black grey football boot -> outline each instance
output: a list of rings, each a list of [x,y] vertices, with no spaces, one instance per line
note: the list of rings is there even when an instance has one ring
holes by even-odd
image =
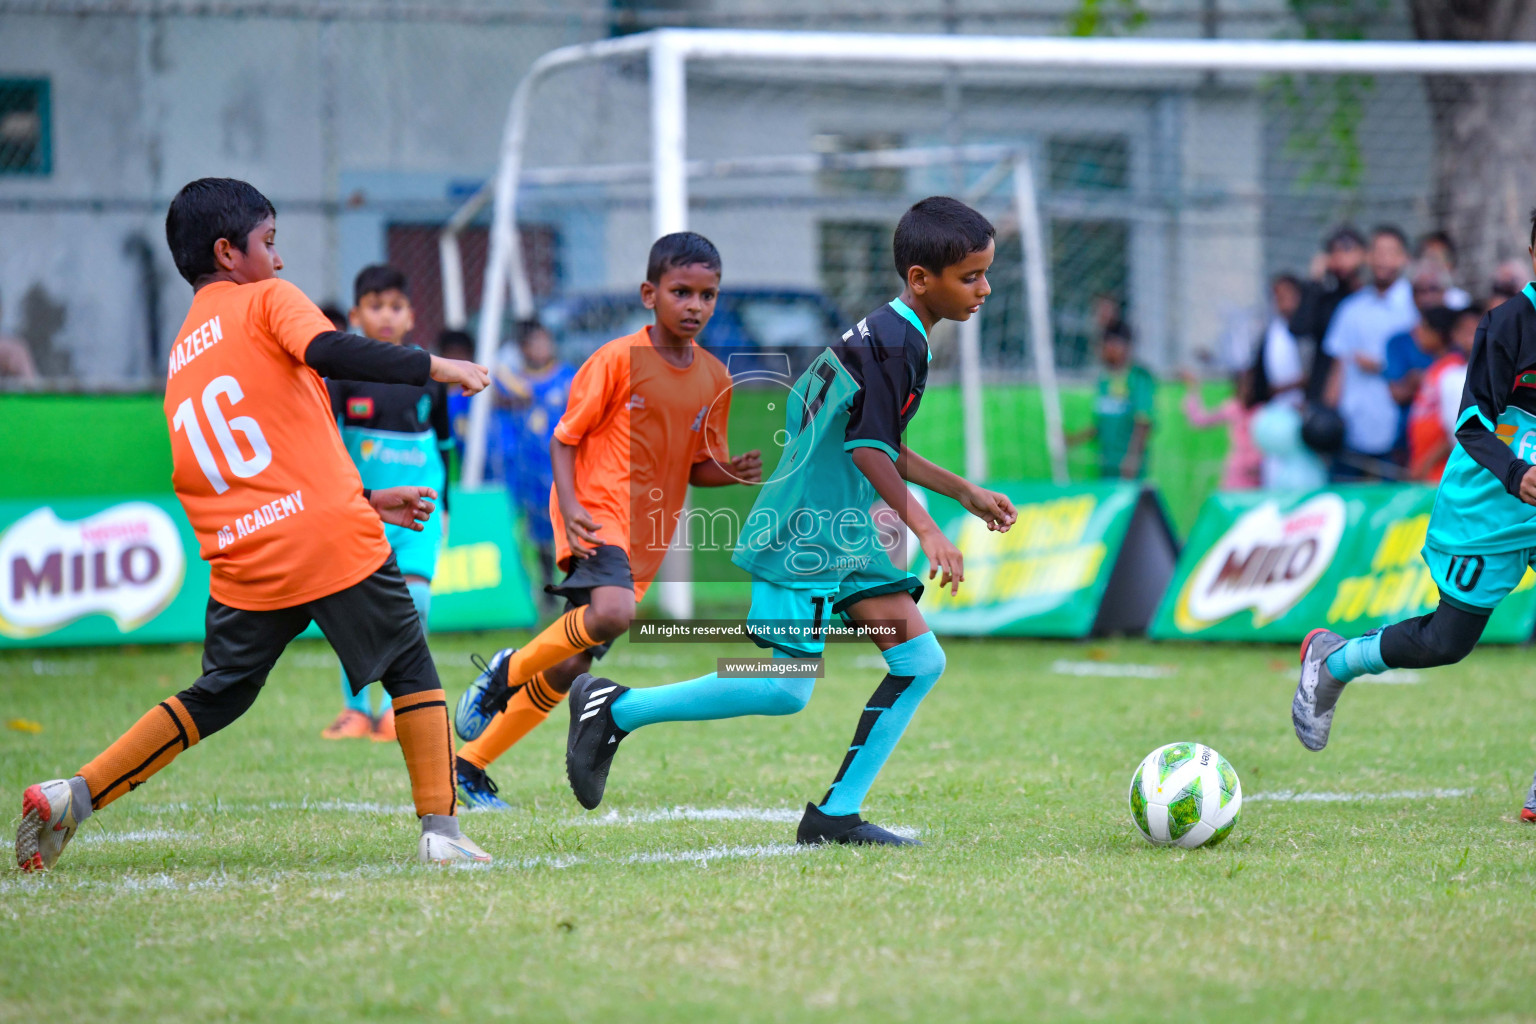
[[[1338,691],[1343,685],[1328,671],[1326,659],[1346,643],[1345,638],[1325,629],[1313,629],[1302,643],[1300,680],[1293,699],[1292,716],[1295,732],[1302,745],[1313,751],[1321,751],[1328,742]],[[1323,700],[1320,707],[1319,685],[1335,695],[1333,701]]]
[[[798,827],[796,840],[798,844],[814,845],[831,843],[857,845],[920,846],[919,840],[902,836],[865,821],[857,813],[837,816],[828,815],[809,802]]]

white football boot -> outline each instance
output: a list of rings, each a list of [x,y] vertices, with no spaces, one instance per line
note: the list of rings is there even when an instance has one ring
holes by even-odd
[[[22,814],[16,837],[15,850],[18,867],[24,871],[51,869],[79,826],[92,812],[88,787],[79,776],[72,779],[57,779],[30,786],[24,792]]]
[[[489,854],[461,833],[456,816],[428,814],[421,818],[422,831],[418,847],[418,859],[425,863],[449,864],[468,863],[489,863],[492,859]]]

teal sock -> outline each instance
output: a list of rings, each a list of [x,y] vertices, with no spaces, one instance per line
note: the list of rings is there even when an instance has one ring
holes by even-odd
[[[836,816],[858,813],[869,790],[912,719],[918,705],[935,684],[945,668],[945,654],[931,631],[883,652],[890,671],[867,703],[846,756],[819,809],[827,815]]]
[[[357,693],[353,692],[347,672],[344,667],[340,671],[340,682],[344,707],[365,714],[370,714],[369,699],[366,686],[362,691]]]
[[[1383,673],[1389,669],[1381,655],[1382,632],[1377,630],[1360,637],[1351,639],[1327,658],[1326,662],[1329,672],[1341,683],[1347,683],[1363,675]]]
[[[804,677],[778,678],[719,678],[717,674],[711,673],[703,677],[661,686],[631,689],[614,701],[611,712],[615,726],[627,732],[660,722],[713,720],[753,715],[788,715],[802,710],[809,701],[814,684],[814,679]],[[775,659],[787,657],[776,651]]]

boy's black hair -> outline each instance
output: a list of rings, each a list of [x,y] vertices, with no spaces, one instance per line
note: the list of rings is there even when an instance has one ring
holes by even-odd
[[[375,264],[364,267],[355,278],[354,287],[354,305],[359,304],[366,295],[395,290],[409,298],[408,279],[402,271],[390,264]]]
[[[534,334],[540,332],[547,333],[547,329],[537,317],[530,317],[517,322],[516,327],[517,342],[520,347],[525,346]]]
[[[1325,251],[1331,252],[1341,245],[1347,245],[1352,248],[1365,249],[1365,240],[1357,229],[1351,225],[1345,224],[1334,229],[1325,240],[1324,247]]]
[[[666,235],[657,240],[650,249],[647,267],[647,280],[653,284],[659,284],[662,276],[669,270],[692,265],[701,265],[718,274],[722,273],[722,259],[716,246],[702,235],[688,230]]]
[[[331,321],[336,330],[346,332],[350,330],[348,315],[339,308],[336,304],[329,302],[319,307],[321,313]]]
[[[1449,334],[1461,312],[1441,306],[1428,309],[1421,314],[1424,324],[1432,330],[1449,344]]]
[[[1298,276],[1290,272],[1282,272],[1271,279],[1271,288],[1284,284],[1293,288],[1299,292],[1303,290],[1302,282]]]
[[[1457,249],[1451,236],[1444,230],[1436,230],[1427,233],[1419,238],[1415,251],[1415,258],[1422,258],[1425,250],[1429,245],[1438,244],[1447,250],[1452,266],[1457,262]]]
[[[1103,340],[1114,338],[1122,341],[1128,346],[1132,345],[1134,340],[1132,329],[1125,321],[1117,319],[1106,326],[1102,336]]]
[[[451,346],[457,345],[467,347],[472,354],[477,346],[474,337],[465,331],[454,329],[445,329],[439,332],[437,340],[437,353],[442,354]]]
[[[1373,228],[1371,234],[1372,241],[1383,236],[1389,236],[1395,238],[1406,252],[1410,251],[1409,241],[1405,233],[1397,225],[1387,224],[1380,224]]]
[[[921,200],[909,208],[898,223],[893,240],[894,261],[898,273],[905,280],[911,266],[920,266],[931,272],[941,273],[945,267],[958,263],[970,254],[983,250],[995,235],[995,228],[985,217],[964,203],[947,196],[933,196]]]
[[[250,232],[267,217],[275,217],[275,207],[264,195],[247,182],[229,178],[201,178],[186,184],[172,200],[166,218],[166,237],[176,268],[183,278],[195,286],[198,279],[218,272],[213,250],[216,242],[223,237],[244,254]]]

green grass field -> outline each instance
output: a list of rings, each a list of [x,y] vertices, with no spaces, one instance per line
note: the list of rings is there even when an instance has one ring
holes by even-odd
[[[50,876],[0,875],[0,1020],[1021,1020],[1529,1020],[1536,1015],[1536,830],[1515,819],[1536,758],[1536,714],[1527,650],[1491,649],[1404,686],[1360,682],[1344,697],[1329,750],[1311,756],[1294,740],[1288,718],[1294,653],[1282,648],[950,641],[948,671],[872,794],[868,817],[918,829],[926,846],[913,850],[797,849],[790,844],[799,806],[822,793],[881,670],[871,648],[835,647],[811,708],[794,718],[655,727],[630,739],[617,759],[603,810],[581,813],[563,781],[564,710],[493,769],[515,813],[465,815],[464,829],[498,858],[489,869],[441,870],[416,865],[407,778],[396,746],[324,742],[317,734],[334,712],[336,670],[326,647],[296,644],[251,713],[88,822]],[[41,734],[0,728],[0,788],[15,813],[25,783],[71,773],[149,705],[196,676],[199,652],[188,647],[0,656],[0,718],[41,722]],[[1226,754],[1242,774],[1243,820],[1225,846],[1193,852],[1149,848],[1132,830],[1124,796],[1132,769],[1155,745],[1198,738]],[[731,649],[622,643],[606,664],[619,681],[643,686],[703,672]],[[489,652],[507,636],[433,638],[452,697],[468,682],[468,651]],[[1170,666],[1165,679],[1063,675],[1064,663]]]

